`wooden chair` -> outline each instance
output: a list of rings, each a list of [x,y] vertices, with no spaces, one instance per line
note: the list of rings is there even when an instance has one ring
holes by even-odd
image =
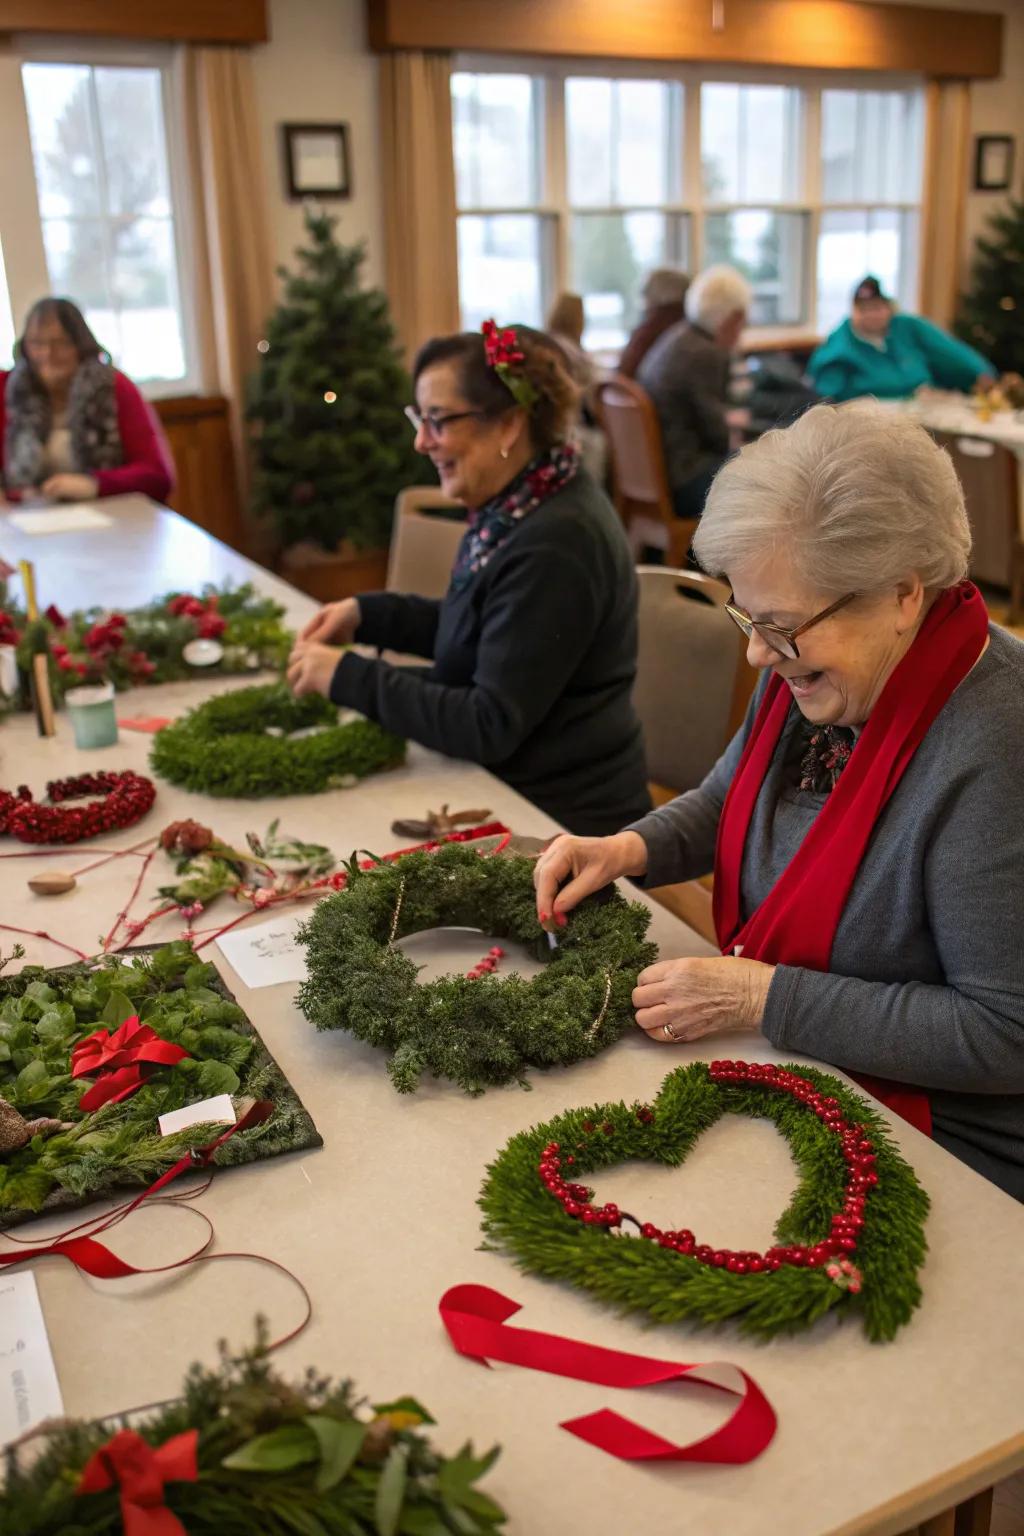
[[[464,506],[445,496],[439,487],[414,486],[401,491],[396,501],[385,589],[441,599],[447,591],[454,559],[466,527]]]
[[[723,609],[730,593],[722,583],[697,572],[643,565],[637,571],[640,592],[638,670],[633,698],[643,729],[652,797],[658,805],[699,784],[720,755],[742,722],[758,674],[746,663],[746,639]],[[655,898],[706,938],[714,940],[709,879],[665,887],[652,892]]]
[[[932,435],[951,456],[963,489],[972,531],[971,575],[978,582],[1009,589],[1010,599],[1007,624],[1020,624],[1024,616],[1024,540],[1021,529],[1021,466],[1017,455],[1006,446],[984,438],[936,431]]]
[[[645,546],[664,550],[667,566],[683,566],[697,525],[696,519],[681,519],[675,515],[667,476],[660,424],[654,405],[646,392],[634,380],[614,373],[598,382],[596,388],[597,412],[610,446],[614,501],[625,525],[635,559],[640,557]]]

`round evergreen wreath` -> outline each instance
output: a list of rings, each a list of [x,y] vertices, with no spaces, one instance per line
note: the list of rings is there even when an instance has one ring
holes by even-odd
[[[307,947],[307,977],[298,996],[304,1014],[320,1029],[341,1028],[392,1053],[387,1069],[398,1091],[414,1091],[424,1070],[452,1080],[469,1092],[523,1078],[526,1067],[564,1065],[597,1054],[633,1025],[631,996],[639,970],[656,958],[656,948],[644,940],[651,913],[641,903],[629,903],[614,888],[574,910],[554,952],[538,923],[531,859],[483,856],[465,847],[453,845],[353,874],[345,890],[321,901],[297,936]],[[489,935],[526,944],[547,966],[536,978],[447,976],[418,986],[416,965],[394,946],[397,938],[439,926],[479,927]]]
[[[337,707],[318,694],[295,698],[281,684],[240,689],[210,699],[155,735],[150,762],[155,773],[186,789],[219,797],[245,798],[313,793],[348,784],[371,773],[402,762],[405,742],[366,719],[337,724]],[[288,734],[318,726],[327,728],[296,740]],[[267,734],[268,728],[284,735]]]
[[[480,1199],[487,1238],[527,1271],[579,1285],[622,1310],[643,1312],[657,1324],[692,1319],[710,1326],[734,1319],[742,1330],[765,1337],[806,1328],[834,1307],[857,1311],[871,1340],[890,1340],[921,1302],[917,1273],[927,1249],[923,1229],[929,1203],[912,1170],[889,1141],[885,1123],[862,1097],[831,1076],[810,1068],[719,1061],[682,1067],[668,1074],[653,1105],[616,1103],[571,1111],[512,1138],[489,1168]],[[600,1205],[590,1176],[629,1158],[678,1167],[701,1134],[727,1112],[770,1118],[786,1138],[799,1170],[801,1182],[775,1228],[778,1245],[761,1254],[711,1248],[692,1232],[638,1224],[612,1204]],[[624,1236],[627,1224],[636,1226],[637,1241]]]

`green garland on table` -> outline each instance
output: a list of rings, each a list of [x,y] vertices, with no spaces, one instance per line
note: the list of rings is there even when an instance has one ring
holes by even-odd
[[[142,606],[118,612],[96,606],[64,615],[52,605],[31,625],[23,608],[9,597],[5,584],[0,580],[0,644],[14,644],[21,669],[29,668],[32,654],[44,643],[50,654],[51,687],[57,700],[71,687],[109,679],[118,690],[143,685],[282,669],[289,653],[293,634],[280,623],[285,610],[278,602],[258,594],[253,585],[204,585],[199,596],[178,592],[167,593]],[[220,661],[199,668],[184,659],[185,646],[198,638],[215,639],[224,650]]]
[[[644,938],[651,915],[643,904],[627,902],[616,889],[583,902],[571,915],[554,952],[538,923],[531,860],[517,857],[483,857],[468,848],[452,845],[431,854],[412,854],[365,872],[354,870],[345,889],[321,901],[297,936],[307,949],[307,978],[299,992],[300,1007],[318,1029],[347,1029],[357,1037],[391,1052],[387,1070],[399,1092],[413,1092],[425,1071],[454,1081],[470,1093],[523,1078],[526,1067],[564,1065],[597,1055],[633,1026],[632,993],[638,972],[656,957],[657,949]],[[526,944],[547,966],[536,979],[450,976],[418,986],[416,965],[394,945],[400,937],[440,926],[478,927],[489,935]]]
[[[149,762],[158,775],[188,790],[219,797],[244,798],[314,793],[336,787],[347,787],[374,772],[398,765],[404,759],[405,741],[361,717],[339,725],[337,707],[316,693],[295,699],[281,684],[243,689],[213,697],[155,735]],[[318,730],[297,739],[289,733]]]
[[[909,1319],[922,1298],[917,1273],[927,1249],[923,1229],[930,1201],[889,1138],[885,1123],[866,1100],[833,1077],[809,1067],[750,1068],[741,1063],[718,1062],[681,1067],[667,1076],[653,1105],[615,1103],[568,1111],[549,1122],[515,1135],[488,1169],[480,1199],[488,1242],[508,1253],[521,1269],[582,1287],[622,1311],[640,1311],[655,1323],[672,1324],[688,1318],[709,1326],[735,1320],[743,1331],[766,1338],[808,1327],[832,1309],[856,1311],[872,1341],[889,1340]],[[775,1227],[779,1246],[765,1255],[710,1249],[695,1233],[644,1225],[636,1239],[623,1236],[622,1211],[599,1202],[592,1175],[631,1158],[671,1167],[681,1165],[702,1133],[728,1112],[772,1119],[788,1143],[801,1177],[796,1193]],[[854,1156],[873,1172],[859,1196],[861,1225],[841,1217],[851,1172],[836,1125],[850,1129]],[[779,1088],[787,1072],[809,1084],[811,1106]],[[557,1179],[588,1181],[564,1191]],[[815,1095],[826,1107],[813,1109]]]
[[[421,1428],[436,1422],[412,1397],[371,1407],[357,1398],[351,1381],[332,1383],[313,1368],[294,1386],[276,1374],[266,1359],[265,1328],[259,1324],[259,1343],[239,1358],[232,1358],[223,1344],[217,1372],[194,1364],[184,1382],[184,1395],[129,1428],[154,1449],[191,1430],[197,1431],[197,1480],[167,1480],[163,1485],[163,1502],[191,1536],[417,1536],[486,1536],[505,1525],[503,1509],[475,1485],[497,1460],[498,1447],[477,1459],[469,1443],[450,1458],[435,1450]],[[119,1487],[79,1495],[75,1490],[88,1463],[126,1424],[120,1419],[97,1422],[57,1421],[46,1433],[45,1449],[9,1450],[6,1486],[0,1494],[0,1536],[121,1536],[124,1528]]]
[[[157,1116],[222,1093],[274,1102],[274,1113],[268,1121],[238,1133],[214,1154],[216,1166],[234,1165],[322,1144],[310,1116],[212,965],[200,962],[190,944],[179,940],[123,962],[121,957],[49,970],[34,966],[0,979],[0,1096],[27,1120],[50,1118],[69,1127],[45,1138],[39,1134],[0,1161],[0,1225],[12,1226],[38,1211],[74,1207],[126,1188],[144,1187],[180,1159],[188,1147],[205,1145],[216,1132],[205,1124],[162,1138],[157,1125]],[[77,1107],[91,1079],[71,1076],[71,1053],[75,1045],[101,1027],[111,1031],[132,1015],[190,1054],[173,1066],[161,1066],[133,1096],[86,1114]]]

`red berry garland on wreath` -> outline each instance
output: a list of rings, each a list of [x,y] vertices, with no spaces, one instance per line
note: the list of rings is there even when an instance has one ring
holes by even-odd
[[[29,787],[21,785],[16,793],[0,790],[0,832],[28,843],[74,843],[109,831],[131,827],[152,808],[156,792],[152,781],[128,769],[122,772],[101,771],[48,782],[47,788],[48,804],[36,802]],[[64,808],[63,802],[80,798],[87,795],[101,796],[85,805]]]

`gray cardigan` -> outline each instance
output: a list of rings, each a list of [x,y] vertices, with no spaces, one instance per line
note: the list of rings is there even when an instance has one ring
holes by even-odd
[[[990,625],[990,646],[935,719],[875,828],[837,928],[829,974],[779,964],[769,990],[762,1030],[777,1048],[930,1089],[935,1139],[1009,1192],[1024,1200],[1024,644]],[[744,725],[701,785],[632,825],[648,845],[648,887],[686,880],[711,871],[720,809],[767,681],[759,685]],[[791,767],[799,751],[799,713],[793,704],[751,821],[740,875],[743,919],[762,901],[799,846],[825,798],[796,789]]]
[[[731,355],[698,327],[684,320],[663,333],[647,352],[639,366],[636,378],[652,399],[659,417],[670,488],[674,491],[698,475],[717,467],[728,454],[730,438],[727,413]]]

